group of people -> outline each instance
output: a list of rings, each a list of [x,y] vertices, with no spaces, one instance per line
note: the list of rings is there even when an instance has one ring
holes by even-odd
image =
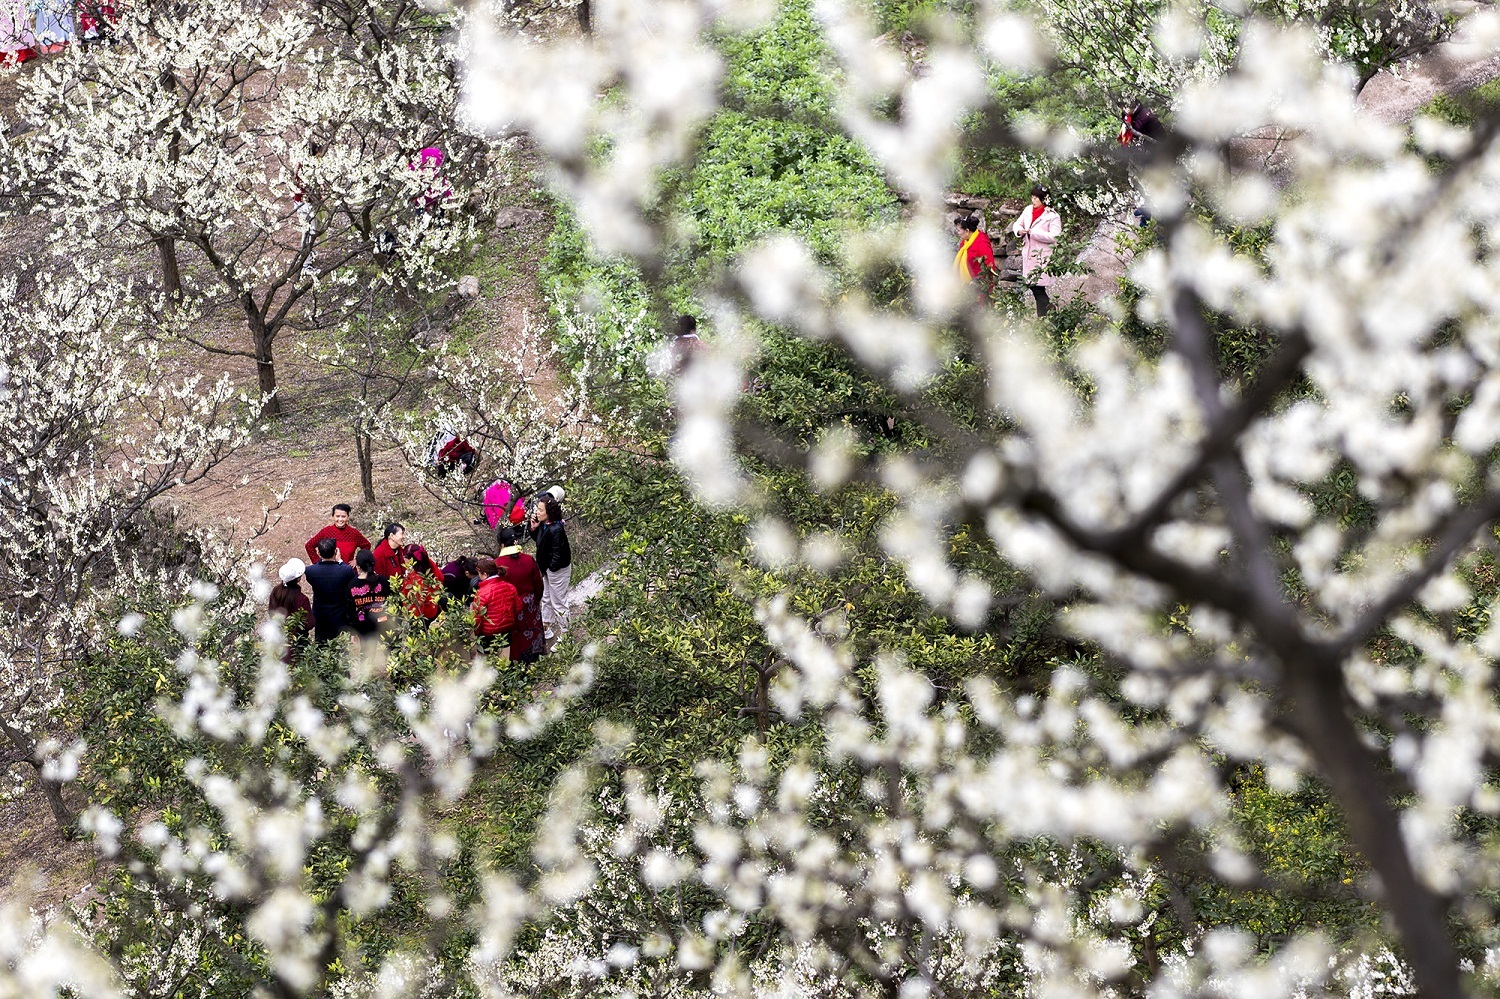
[[[341,503],[332,508],[331,522],[306,542],[308,562],[294,557],[281,566],[269,600],[269,613],[282,616],[289,662],[311,643],[344,641],[351,632],[362,642],[378,639],[399,612],[423,628],[454,607],[472,609],[476,639],[487,655],[531,662],[549,652],[567,627],[572,558],[562,507],[564,489],[558,485],[536,495],[528,506],[526,496],[503,480],[497,480],[483,491],[484,516],[497,535],[495,556],[459,555],[440,567],[420,544],[408,543],[404,524],[386,523],[381,539],[374,545],[351,521],[351,506]],[[535,556],[520,550],[524,540],[535,542]]]
[[[1009,230],[1020,239],[1022,283],[1032,291],[1038,316],[1046,315],[1051,307],[1048,289],[1053,285],[1053,276],[1045,271],[1062,229],[1060,216],[1049,204],[1049,192],[1039,184],[1030,190],[1030,205],[1023,209]],[[959,277],[965,284],[998,271],[993,246],[978,217],[971,214],[957,220],[961,242],[953,264]],[[1166,139],[1166,129],[1158,116],[1143,101],[1137,100],[1123,107],[1118,141],[1121,146],[1145,146]],[[1135,209],[1134,215],[1142,224],[1150,220],[1150,214],[1143,205]]]
[[[96,0],[0,0],[0,64],[16,65],[46,53],[53,53],[79,40],[86,41],[102,37],[116,18],[115,4]]]
[[[1054,279],[1045,269],[1061,232],[1060,215],[1048,205],[1049,192],[1039,184],[1031,189],[1031,204],[1020,213],[1011,227],[1011,232],[1020,239],[1022,282],[1033,294],[1038,316],[1046,315],[1051,307],[1048,290]],[[957,220],[962,240],[954,261],[955,269],[962,281],[968,283],[985,274],[998,272],[993,245],[976,216],[968,215]]]

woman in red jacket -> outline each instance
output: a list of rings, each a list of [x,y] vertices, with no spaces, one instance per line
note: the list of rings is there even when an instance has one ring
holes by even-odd
[[[987,272],[993,272],[996,268],[992,244],[987,234],[979,228],[979,221],[976,216],[970,215],[959,219],[958,226],[963,239],[955,258],[954,266],[959,278],[967,284]]]
[[[499,575],[496,561],[485,557],[478,562],[479,583],[474,596],[473,605],[476,632],[482,649],[496,657],[508,652],[510,633],[516,622],[520,601],[515,587]]]
[[[413,544],[405,549],[407,568],[398,585],[406,607],[418,621],[426,625],[437,618],[441,611],[444,593],[441,572],[422,546]]]
[[[404,525],[396,522],[386,524],[383,538],[375,547],[373,551],[376,572],[392,580],[401,580],[405,575],[407,556],[404,548],[405,536]]]

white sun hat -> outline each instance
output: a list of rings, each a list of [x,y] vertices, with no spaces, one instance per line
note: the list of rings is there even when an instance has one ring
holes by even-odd
[[[302,559],[293,557],[278,570],[278,576],[283,584],[289,583],[303,576],[306,566]]]

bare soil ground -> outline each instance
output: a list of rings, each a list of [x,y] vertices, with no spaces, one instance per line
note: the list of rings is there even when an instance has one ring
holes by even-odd
[[[0,899],[8,898],[18,889],[26,891],[35,910],[41,912],[58,909],[87,889],[94,874],[96,853],[90,843],[62,838],[42,795],[32,792],[12,801],[0,802],[0,887]]]
[[[238,541],[248,541],[265,520],[266,532],[254,543],[273,566],[293,556],[305,558],[304,541],[328,522],[331,505],[345,501],[354,506],[354,521],[374,541],[380,520],[400,519],[437,554],[446,555],[458,548],[472,549],[476,539],[468,520],[455,515],[415,482],[398,447],[376,443],[375,474],[376,505],[363,502],[350,422],[352,387],[292,347],[295,339],[278,345],[278,377],[286,411],[253,443],[216,468],[211,478],[173,496],[192,521],[222,528]],[[511,205],[500,212],[499,224],[490,231],[480,266],[480,294],[455,321],[473,329],[474,343],[501,346],[513,340],[526,324],[547,321],[537,277],[553,218],[524,159],[503,196]],[[247,392],[255,389],[253,365],[247,361],[224,366]],[[293,488],[288,500],[266,518],[262,512],[289,482]],[[235,361],[198,355],[198,362]],[[482,465],[475,480],[489,470]],[[497,260],[504,266],[484,266]]]

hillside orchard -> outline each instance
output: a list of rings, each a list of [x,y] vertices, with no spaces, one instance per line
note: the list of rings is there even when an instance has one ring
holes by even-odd
[[[74,121],[5,140],[19,183],[4,204],[48,216],[74,246],[0,289],[7,330],[0,401],[1,767],[99,855],[87,894],[44,913],[12,884],[0,924],[0,995],[450,997],[1480,996],[1500,990],[1500,707],[1492,690],[1500,640],[1500,262],[1500,105],[1486,87],[1387,125],[1355,103],[1368,79],[1442,43],[1485,53],[1500,43],[1500,16],[1418,3],[1159,4],[678,0],[541,5],[286,4],[254,13],[217,0],[190,11],[126,11],[115,46],[72,50],[32,74],[14,113],[28,122],[81,102]],[[416,457],[434,428],[475,435],[496,473],[566,481],[576,549],[601,586],[554,653],[531,665],[479,656],[462,605],[423,628],[398,607],[384,642],[284,655],[285,635],[264,613],[268,561],[170,513],[173,492],[253,442],[276,412],[267,309],[298,330],[305,355],[343,374],[362,449],[384,439],[412,460],[410,485],[465,511],[464,485],[434,478]],[[1036,182],[1047,184],[1076,245],[1105,217],[1151,216],[1124,236],[1134,260],[1115,293],[1034,316],[1023,290],[957,280],[949,193],[979,199],[996,243]],[[493,169],[532,170],[553,220],[537,282],[549,312],[503,344],[472,333],[446,297],[462,270],[484,263]],[[305,169],[326,186],[306,242],[286,205],[301,120],[333,129]],[[172,374],[172,349],[245,353],[254,390]],[[454,150],[453,208],[432,219],[412,156],[432,143]],[[1119,146],[1119,109],[1148,98],[1167,126],[1159,142]],[[663,344],[678,313],[697,315],[705,345],[674,375]],[[232,316],[249,332],[205,341],[196,316]],[[1287,146],[1273,166],[1244,142],[1269,129]],[[195,16],[239,24],[211,46]],[[162,278],[128,281],[144,258]]]

